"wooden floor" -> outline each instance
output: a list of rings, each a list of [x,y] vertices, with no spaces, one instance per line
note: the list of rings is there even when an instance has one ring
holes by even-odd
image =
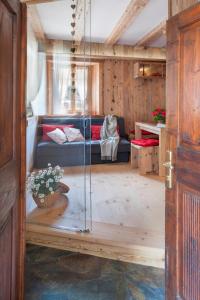
[[[32,243],[104,257],[158,267],[164,267],[164,183],[154,176],[140,176],[137,171],[131,169],[129,164],[122,164],[118,165],[104,165],[92,166],[92,176],[91,180],[92,186],[92,230],[88,233],[83,233],[67,230],[70,228],[77,229],[84,228],[85,221],[90,229],[89,215],[91,214],[89,202],[87,200],[87,220],[85,220],[84,211],[84,201],[81,191],[84,185],[82,168],[73,168],[65,169],[65,176],[63,181],[69,185],[71,189],[67,200],[64,196],[56,203],[55,207],[48,209],[39,209],[32,207],[28,214],[27,221],[27,241]]]

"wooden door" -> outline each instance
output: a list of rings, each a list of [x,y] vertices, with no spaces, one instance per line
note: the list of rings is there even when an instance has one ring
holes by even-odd
[[[166,299],[173,300],[173,299],[196,300],[200,300],[200,3],[192,8],[187,10],[172,18],[168,21],[167,32],[167,100],[167,148],[172,151],[174,168],[173,188],[166,191]]]
[[[20,189],[21,177],[20,153],[21,143],[21,124],[23,119],[21,118],[22,100],[22,94],[20,95],[20,29],[20,5],[18,0],[0,0],[0,300],[5,300],[22,299],[21,289],[22,285],[20,280],[23,275],[23,261],[22,210],[22,204],[20,196],[22,189]]]

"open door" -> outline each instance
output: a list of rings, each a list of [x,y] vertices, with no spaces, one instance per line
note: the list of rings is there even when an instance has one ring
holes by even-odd
[[[167,32],[167,121],[168,144],[167,148],[170,152],[168,155],[169,162],[166,164],[168,176],[166,184],[167,188],[166,195],[166,299],[173,300],[171,299],[200,300],[200,3],[193,7],[175,16],[168,21]],[[172,175],[172,183],[170,181]]]
[[[0,271],[0,300],[15,299],[22,299],[23,265],[23,237],[22,228],[23,224],[22,201],[21,193],[24,185],[21,181],[21,158],[20,154],[21,146],[21,124],[23,120],[23,116],[21,113],[23,96],[22,95],[20,86],[20,41],[21,19],[20,5],[18,0],[1,0],[0,3]]]

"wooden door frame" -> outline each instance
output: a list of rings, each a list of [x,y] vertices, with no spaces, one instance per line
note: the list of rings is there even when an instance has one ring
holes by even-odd
[[[20,144],[21,148],[20,169],[21,170],[20,175],[21,175],[19,180],[20,188],[19,211],[19,228],[20,226],[19,242],[20,256],[18,262],[19,270],[17,278],[18,282],[17,299],[22,300],[24,299],[24,287],[25,289],[24,280],[24,276],[25,254],[25,232],[26,210],[26,150],[26,129],[27,125],[26,120],[26,95],[27,67],[27,4],[29,0],[20,1],[25,3],[20,3],[21,9],[21,33],[20,66],[20,72],[19,77],[20,75],[19,86],[19,97],[20,101],[19,101],[21,121],[21,131]],[[59,1],[57,0],[49,0],[49,2],[54,1]],[[34,1],[30,0],[30,2],[34,3]],[[165,256],[165,262],[166,260],[166,254]]]
[[[20,54],[19,61],[20,59],[19,84],[19,98],[20,120],[20,134],[21,132],[20,141],[20,145],[21,149],[20,154],[20,176],[19,183],[20,187],[19,208],[18,207],[19,215],[19,251],[20,255],[18,261],[18,271],[17,282],[18,286],[17,295],[17,299],[22,300],[24,299],[24,276],[25,254],[25,229],[26,207],[26,172],[26,77],[27,73],[26,69],[27,61],[27,13],[26,4],[20,4],[21,29],[20,38]]]

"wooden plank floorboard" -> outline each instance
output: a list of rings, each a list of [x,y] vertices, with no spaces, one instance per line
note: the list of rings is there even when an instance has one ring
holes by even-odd
[[[85,224],[83,198],[81,194],[82,188],[82,179],[83,175],[81,167],[65,168],[65,173],[63,181],[70,186],[70,192],[67,194],[68,198],[63,196],[55,203],[54,207],[47,209],[37,209],[33,204],[30,196],[30,204],[31,209],[28,211],[27,222],[27,229],[26,236],[27,242],[61,249],[129,262],[163,268],[164,263],[164,183],[156,176],[140,176],[137,170],[132,170],[130,164],[119,164],[115,165],[95,165],[91,167],[92,173],[92,203],[93,227],[91,233],[81,233],[77,230],[83,229]],[[91,214],[87,206],[86,207],[87,215]],[[76,231],[68,231],[73,227]]]

